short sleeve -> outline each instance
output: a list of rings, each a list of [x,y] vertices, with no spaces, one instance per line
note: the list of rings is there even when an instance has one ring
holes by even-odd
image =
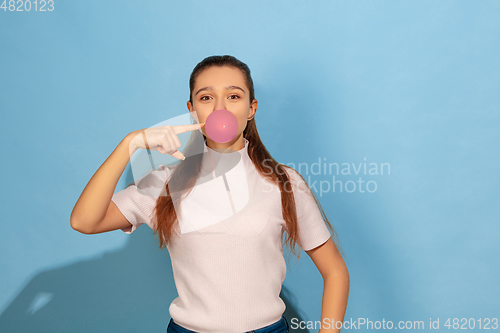
[[[320,210],[307,184],[296,170],[287,168],[285,167],[290,181],[292,185],[297,214],[298,234],[297,244],[305,251],[311,250],[325,243],[331,236],[330,232],[323,218]]]
[[[128,234],[136,230],[140,225],[145,224],[149,225],[151,229],[155,230],[153,223],[153,218],[152,214],[160,195],[166,195],[165,184],[173,172],[172,168],[162,164],[158,169],[152,170],[138,180],[132,183],[125,188],[113,194],[111,199],[125,217],[132,225],[120,230]]]

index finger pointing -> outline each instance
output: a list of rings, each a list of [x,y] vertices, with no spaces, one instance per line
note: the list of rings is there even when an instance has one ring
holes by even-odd
[[[173,126],[174,130],[174,131],[176,134],[181,133],[188,132],[186,131],[191,131],[199,129],[205,125],[205,123],[200,123],[202,124],[197,124],[181,125]]]

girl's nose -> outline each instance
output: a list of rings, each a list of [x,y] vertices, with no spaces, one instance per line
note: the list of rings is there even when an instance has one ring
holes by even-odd
[[[224,101],[218,100],[213,111],[221,109],[225,109],[226,110],[225,104]]]

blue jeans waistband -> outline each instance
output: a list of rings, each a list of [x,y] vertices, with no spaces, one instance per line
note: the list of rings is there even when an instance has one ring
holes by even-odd
[[[274,323],[264,327],[258,329],[245,332],[244,333],[289,333],[289,325],[286,316],[282,315],[281,319]],[[171,318],[167,328],[167,333],[198,333],[198,332],[190,330],[181,326],[173,321]]]

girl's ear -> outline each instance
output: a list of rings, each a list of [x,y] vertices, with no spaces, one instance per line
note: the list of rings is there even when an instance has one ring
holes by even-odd
[[[247,120],[250,120],[254,118],[257,110],[258,102],[256,99],[254,99],[251,104],[248,117]]]
[[[255,106],[254,108],[250,108],[249,114],[247,120],[247,121],[251,120],[255,117],[256,111],[257,110]]]

